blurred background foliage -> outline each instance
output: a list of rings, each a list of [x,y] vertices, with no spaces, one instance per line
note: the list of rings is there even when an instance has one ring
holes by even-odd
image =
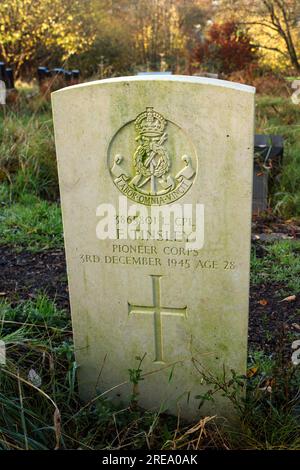
[[[26,77],[39,65],[49,66],[64,65],[81,69],[85,76],[130,74],[138,70],[171,70],[176,73],[196,73],[204,70],[215,73],[225,73],[243,69],[251,62],[276,71],[293,70],[300,71],[299,59],[300,37],[300,0],[34,0],[2,0],[0,4],[0,58],[13,66],[18,77]]]

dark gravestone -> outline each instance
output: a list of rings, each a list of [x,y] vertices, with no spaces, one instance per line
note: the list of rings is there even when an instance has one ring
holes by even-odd
[[[80,71],[78,69],[74,69],[70,72],[72,72],[72,75],[73,79],[79,79],[80,75]]]
[[[72,73],[72,78],[70,84],[74,85],[79,83],[80,77],[80,71],[78,69],[74,69],[70,72]]]
[[[44,66],[39,66],[37,69],[38,80],[41,94],[48,97],[51,92],[57,90],[66,86],[74,85],[79,83],[80,72],[78,69],[69,71],[64,69],[63,67],[56,67],[50,70]]]
[[[65,79],[65,70],[61,67],[57,67],[50,70],[51,79],[49,84],[50,86],[50,90],[51,92],[62,88],[66,86]]]
[[[254,164],[253,187],[253,201],[252,203],[253,213],[266,210],[268,206],[268,190],[270,177],[274,178],[278,173],[283,155],[283,137],[276,135],[265,135],[255,134],[254,153]]]
[[[49,93],[55,90],[57,90],[66,86],[77,84],[79,83],[80,72],[78,69],[69,71],[64,69],[63,67],[56,67],[50,70],[44,66],[38,66],[37,71],[38,79],[41,93],[48,96]]]
[[[38,80],[39,82],[40,83],[49,78],[50,74],[50,73],[47,67],[41,66],[40,65],[37,69]]]
[[[73,75],[71,71],[69,71],[65,70],[64,73],[65,80],[67,85],[69,85],[71,83]]]
[[[6,68],[6,85],[7,89],[14,89],[14,76],[13,69],[11,68]]]
[[[50,70],[50,73],[52,77],[58,76],[62,76],[62,77],[64,76],[64,72],[65,72],[63,68],[57,67],[55,68]]]
[[[5,64],[4,62],[0,62],[0,80],[6,82],[6,73]]]
[[[270,135],[271,147],[269,158],[271,158],[275,164],[277,162],[280,164],[283,156],[283,137],[278,135]]]

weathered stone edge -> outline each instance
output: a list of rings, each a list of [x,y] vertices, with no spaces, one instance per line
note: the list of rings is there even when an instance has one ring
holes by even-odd
[[[145,76],[131,76],[117,77],[106,79],[87,82],[63,88],[59,90],[53,92],[52,95],[59,93],[64,93],[74,89],[95,86],[101,84],[105,85],[106,84],[133,82],[153,81],[174,82],[181,82],[195,84],[208,85],[232,89],[246,92],[254,94],[256,90],[255,87],[238,83],[223,80],[204,77],[199,77],[183,75],[170,75],[164,76],[149,75]]]

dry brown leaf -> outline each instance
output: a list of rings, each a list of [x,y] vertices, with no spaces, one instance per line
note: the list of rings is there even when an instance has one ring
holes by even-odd
[[[0,296],[5,296],[6,294],[6,292],[0,292]]]
[[[292,323],[292,325],[295,329],[300,330],[300,325],[296,323]]]
[[[53,415],[55,433],[56,439],[56,443],[55,450],[58,450],[60,446],[61,430],[61,417],[60,412],[58,408],[56,408],[54,412],[54,417]]]
[[[267,393],[272,393],[273,386],[275,385],[275,379],[273,378],[269,378],[268,380],[267,378],[260,388],[260,390],[265,391],[269,392]]]
[[[296,295],[291,295],[281,300],[281,302],[288,301],[286,302],[290,302],[295,301],[296,297]]]

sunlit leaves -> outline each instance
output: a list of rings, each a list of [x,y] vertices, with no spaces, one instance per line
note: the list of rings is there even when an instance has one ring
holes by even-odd
[[[4,60],[8,63],[14,64],[17,72],[18,72],[24,63],[33,58],[38,54],[42,56],[41,51],[53,48],[60,48],[64,60],[69,56],[85,49],[93,42],[94,36],[82,21],[82,17],[88,2],[81,2],[77,0],[36,0],[33,2],[30,0],[12,0],[0,2],[0,52]]]

